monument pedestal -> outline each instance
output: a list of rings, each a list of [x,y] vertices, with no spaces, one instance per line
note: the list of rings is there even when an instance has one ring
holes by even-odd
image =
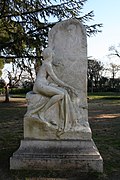
[[[11,169],[22,170],[22,169],[27,170],[44,170],[65,172],[66,171],[71,171],[88,172],[92,170],[92,171],[103,172],[103,161],[93,141],[94,140],[41,140],[22,140],[21,143],[20,147],[13,155],[10,160],[10,167]]]

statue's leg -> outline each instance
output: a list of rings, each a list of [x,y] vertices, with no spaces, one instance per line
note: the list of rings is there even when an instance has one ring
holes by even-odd
[[[59,116],[58,127],[58,131],[60,131],[64,129],[64,121],[65,117],[64,110],[64,98],[58,102],[59,108]]]
[[[59,102],[62,98],[63,100],[64,95],[60,94],[62,95],[55,95],[51,97],[47,104],[43,107],[42,112],[44,111],[45,112],[52,106],[57,102]]]
[[[47,104],[43,107],[40,114],[39,113],[40,120],[41,118],[44,122],[45,120],[44,116],[46,111],[57,102],[59,102],[62,98],[63,100],[63,95],[56,95],[52,97],[51,97]]]
[[[60,101],[59,102],[59,116],[62,121],[64,118],[64,99]]]
[[[37,89],[36,93],[43,95],[47,97],[51,97],[55,95],[61,95],[62,94],[63,96],[64,92],[57,86],[52,86],[48,85],[40,84]]]
[[[40,120],[41,118],[44,122],[45,120],[44,116],[46,111],[57,102],[58,102],[64,98],[64,92],[60,89],[58,87],[48,86],[44,86],[40,89],[38,89],[42,92],[40,93],[43,94],[49,97],[50,97],[50,98],[43,108],[41,109],[40,109],[39,114]]]
[[[70,97],[67,91],[65,91],[64,104],[65,108],[64,109],[64,116],[65,114],[64,123],[64,130],[69,130],[71,128],[76,124],[77,118],[73,104],[73,102],[72,102]]]
[[[70,96],[68,96],[68,102],[70,110],[70,118],[71,124],[71,128],[76,125],[77,121],[77,117],[73,103],[70,98]]]

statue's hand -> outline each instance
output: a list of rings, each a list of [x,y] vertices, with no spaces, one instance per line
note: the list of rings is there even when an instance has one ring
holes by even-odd
[[[71,86],[69,86],[65,88],[68,92],[69,93],[73,95],[78,96],[78,91],[77,93],[76,89]]]
[[[71,86],[71,90],[74,95],[78,96],[78,93],[76,89],[72,87]]]

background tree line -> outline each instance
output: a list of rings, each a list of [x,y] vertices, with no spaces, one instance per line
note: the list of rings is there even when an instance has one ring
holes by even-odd
[[[120,70],[120,65],[115,64],[111,63],[107,67],[100,61],[98,61],[94,59],[88,59],[88,92],[120,92],[120,78],[119,74]],[[22,71],[18,72],[20,71],[16,68],[16,70],[12,70],[12,71],[7,70],[7,73],[8,81],[7,85],[9,85],[10,93],[12,94],[21,93],[25,93],[32,89],[34,81],[36,76],[35,73],[34,68],[31,68],[32,76],[30,76],[28,71],[22,75],[18,74]],[[1,78],[0,83],[0,87],[3,88],[4,86],[5,90],[3,91],[6,91],[6,88],[4,79]],[[34,67],[34,64],[32,64],[32,67]]]
[[[90,59],[88,59],[88,92],[120,92],[120,78],[119,74],[120,70],[120,65],[119,65],[112,63],[109,64],[109,67],[107,67],[101,63],[101,61],[94,60]]]

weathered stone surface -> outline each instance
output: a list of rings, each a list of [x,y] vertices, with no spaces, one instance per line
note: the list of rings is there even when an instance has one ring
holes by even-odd
[[[48,170],[57,171],[78,170],[81,172],[87,172],[91,170],[102,172],[103,170],[103,162],[101,157],[93,141],[91,140],[85,141],[73,140],[75,141],[70,140],[64,141],[66,140],[55,141],[51,140],[47,141],[27,140],[22,140],[21,143],[19,150],[13,154],[13,156],[10,161],[10,165],[11,169],[38,170]]]
[[[86,97],[87,93],[87,81],[86,83],[87,77],[87,42],[85,29],[82,24],[78,20],[74,19],[70,19],[56,24],[51,30],[48,35],[49,41],[49,45],[53,50],[55,54],[53,63],[55,67],[55,71],[58,77],[64,81],[64,82],[68,83],[76,89],[80,94],[79,93],[80,99],[80,103],[82,107],[86,107],[87,105]]]
[[[79,95],[79,97],[75,99],[78,109],[77,113],[78,113],[79,122],[85,124],[85,122],[88,122],[87,105],[87,42],[85,29],[82,24],[78,20],[74,19],[70,19],[56,24],[49,33],[48,35],[49,41],[49,45],[53,50],[55,54],[53,62],[55,72],[56,72],[57,76],[65,82],[68,83],[78,91]]]
[[[36,118],[27,118],[27,116],[24,120],[24,138],[26,139],[30,139],[49,140],[53,139],[60,140],[66,139],[77,140],[90,140],[91,134],[91,129],[89,128],[88,127],[86,131],[86,127],[82,126],[80,126],[77,130],[77,126],[76,129],[70,131],[70,130],[64,133],[63,133],[53,126],[53,128],[51,124],[49,127],[49,123],[44,123],[38,119]]]

